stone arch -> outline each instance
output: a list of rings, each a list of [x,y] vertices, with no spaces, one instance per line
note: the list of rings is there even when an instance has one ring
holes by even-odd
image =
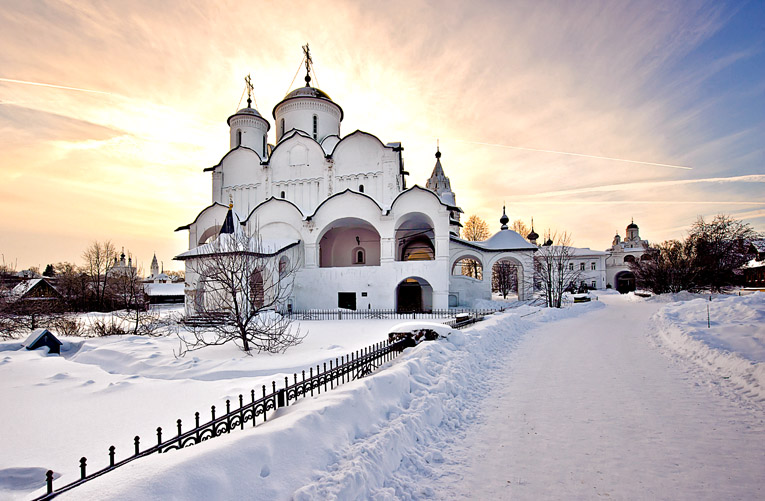
[[[395,228],[396,250],[396,261],[422,260],[435,260],[435,228],[432,219],[426,214],[419,212],[410,212],[400,216],[396,222]]]
[[[630,271],[621,271],[615,275],[614,279],[615,285],[617,291],[623,294],[636,290],[636,285],[635,278],[634,274]]]
[[[318,239],[319,253],[319,267],[372,266],[380,266],[380,235],[377,229],[369,222],[363,219],[352,217],[347,217],[334,220],[324,227]],[[355,257],[360,249],[364,253],[364,263],[355,262]]]
[[[428,281],[420,277],[413,276],[406,278],[397,284],[396,291],[396,310],[400,313],[428,312],[432,311],[433,299],[433,292],[432,287]]]
[[[624,264],[628,265],[630,263],[634,263],[636,260],[634,256],[630,254],[628,254],[624,256],[623,260]]]
[[[469,252],[461,254],[453,260],[451,268],[451,275],[456,276],[464,276],[480,280],[484,280],[484,275],[483,260],[477,254]]]
[[[525,263],[521,256],[511,252],[504,252],[495,256],[490,260],[491,272],[491,287],[492,291],[502,284],[497,282],[508,278],[499,276],[503,273],[508,273],[510,276],[511,291],[516,292],[519,300],[523,300],[527,299],[527,293],[533,288],[526,282],[531,280],[533,276],[533,262]],[[508,269],[500,264],[504,262],[508,264],[512,269]]]
[[[200,236],[198,240],[197,245],[201,245],[206,243],[210,241],[217,236],[221,229],[221,225],[217,224],[219,225],[214,225],[206,229]]]

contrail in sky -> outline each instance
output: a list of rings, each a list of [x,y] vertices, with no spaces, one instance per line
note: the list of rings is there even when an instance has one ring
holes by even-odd
[[[464,140],[458,139],[450,139],[452,140],[465,143],[492,146],[503,148],[513,149],[538,152],[557,154],[590,158],[639,164],[665,167],[686,170],[692,170],[691,167],[659,163],[641,161],[609,157],[562,151],[541,149],[507,145]]]
[[[80,88],[51,84],[35,82],[19,80],[3,78],[0,78],[0,81],[5,82],[21,84],[46,87],[85,92],[101,94],[110,95],[114,95],[108,92],[96,90]]]

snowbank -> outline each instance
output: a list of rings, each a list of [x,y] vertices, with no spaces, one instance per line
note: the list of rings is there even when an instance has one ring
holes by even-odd
[[[758,399],[765,398],[765,294],[760,293],[744,296],[714,296],[711,302],[707,296],[685,294],[672,295],[676,298],[689,298],[690,300],[670,303],[660,309],[653,318],[655,336],[659,344],[688,359],[716,377],[731,380],[740,392]]]
[[[597,301],[562,310],[540,310],[529,307],[491,316],[488,320],[444,340],[423,343],[406,351],[383,370],[316,398],[309,398],[276,412],[278,417],[261,426],[227,435],[194,447],[141,459],[76,489],[60,499],[210,499],[235,499],[247,492],[260,499],[393,499],[397,497],[396,488],[385,484],[391,473],[400,467],[427,468],[443,460],[439,451],[427,448],[434,434],[450,433],[475,419],[475,404],[487,391],[480,385],[484,372],[501,364],[504,356],[517,345],[522,334],[539,323],[564,318],[605,306]]]

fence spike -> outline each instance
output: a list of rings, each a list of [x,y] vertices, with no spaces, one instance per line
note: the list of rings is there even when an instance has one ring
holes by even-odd
[[[158,427],[156,431],[157,431],[157,435],[158,445],[159,447],[162,443],[162,428],[160,427]],[[160,453],[162,451],[158,449],[158,453]]]
[[[137,456],[139,453],[140,438],[139,436],[135,436],[134,439],[134,445],[135,455]]]
[[[181,419],[177,419],[177,427],[178,435],[179,437],[182,433],[182,421]]]
[[[110,467],[112,467],[114,466],[115,454],[115,445],[114,447],[113,445],[109,447]]]
[[[86,475],[86,469],[87,461],[86,457],[82,457],[80,460],[81,479],[85,479]]]
[[[330,389],[332,389],[335,387],[333,386],[334,380],[334,376],[333,371],[332,362],[330,359],[329,363],[330,373]]]
[[[215,421],[216,417],[215,416],[215,409],[216,409],[215,405],[212,405],[211,408],[211,413],[212,417],[211,420],[214,421]]]
[[[51,494],[53,491],[53,480],[54,474],[53,470],[47,470],[46,474],[47,494]]]

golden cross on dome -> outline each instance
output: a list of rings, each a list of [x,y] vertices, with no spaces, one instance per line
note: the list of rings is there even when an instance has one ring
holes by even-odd
[[[310,74],[311,68],[313,64],[312,58],[310,52],[309,44],[307,43],[302,47],[304,54],[305,63],[306,69],[306,75],[305,79],[306,83],[306,86],[309,86],[310,80]]]
[[[244,78],[247,90],[248,98],[247,103],[248,101],[248,107],[251,107],[252,99],[253,86],[250,74],[249,74]]]

